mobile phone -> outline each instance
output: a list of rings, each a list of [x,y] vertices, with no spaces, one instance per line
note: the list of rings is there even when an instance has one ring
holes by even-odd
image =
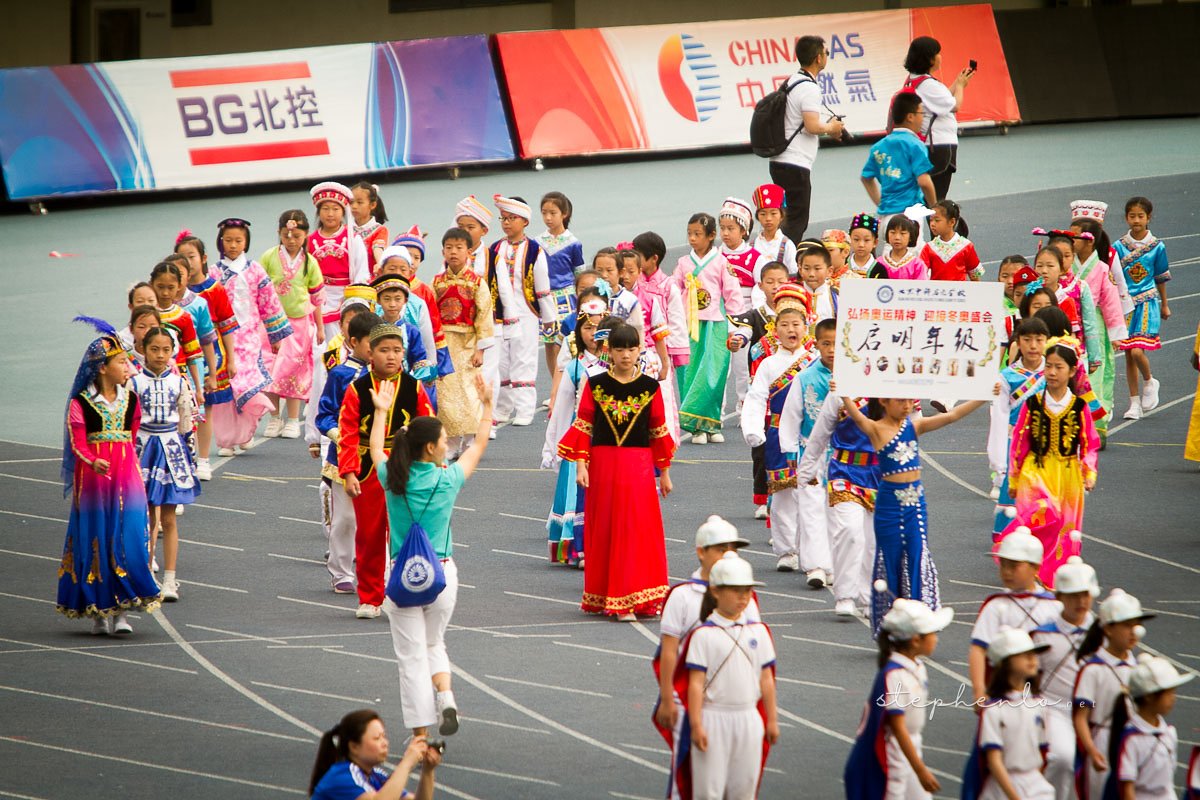
[[[972,58],[969,62],[969,67],[972,72],[977,71],[977,61]]]

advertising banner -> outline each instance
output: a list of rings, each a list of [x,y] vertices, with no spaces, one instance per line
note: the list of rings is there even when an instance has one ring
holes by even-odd
[[[1003,285],[998,283],[884,280],[860,280],[841,282],[837,320],[837,348],[833,374],[840,395],[855,397],[901,398],[949,398],[957,400],[990,400],[998,378],[1004,334]]]
[[[514,154],[487,39],[476,36],[185,58],[0,70],[0,162],[11,199],[25,199],[61,195],[239,184],[276,180],[340,178],[371,171],[429,165],[513,159]]]
[[[844,118],[851,133],[883,132],[891,98],[908,76],[902,65],[911,39],[919,35],[935,36],[943,45],[943,80],[948,83],[973,59],[980,65],[957,117],[962,124],[1018,121],[1019,112],[990,5],[964,6],[663,25],[500,34],[495,39],[510,98],[522,158],[614,151],[665,150],[747,143],[750,117],[756,102],[798,70],[794,55],[795,42],[802,34],[823,36],[830,54],[828,68],[817,77],[825,104]]]

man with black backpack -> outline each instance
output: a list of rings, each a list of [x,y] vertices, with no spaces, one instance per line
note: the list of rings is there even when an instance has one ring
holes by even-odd
[[[826,123],[821,118],[824,106],[817,76],[827,66],[830,55],[823,38],[816,36],[802,36],[796,41],[795,54],[801,68],[779,91],[786,95],[786,108],[783,117],[783,130],[786,146],[781,152],[771,153],[769,170],[772,181],[785,189],[786,214],[782,232],[795,243],[803,240],[809,219],[811,194],[811,170],[817,154],[819,136],[824,135],[840,138],[845,130],[840,118],[834,116]]]

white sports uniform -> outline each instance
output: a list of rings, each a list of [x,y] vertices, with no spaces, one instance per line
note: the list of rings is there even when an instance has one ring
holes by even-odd
[[[1114,704],[1123,693],[1136,662],[1134,655],[1122,661],[1103,647],[1080,666],[1074,690],[1074,707],[1082,706],[1089,709],[1088,721],[1093,742],[1102,754],[1107,754],[1111,733],[1110,726]],[[1088,800],[1099,800],[1103,795],[1104,784],[1109,774],[1108,770],[1096,771],[1090,761],[1085,767],[1088,783]]]
[[[987,649],[997,634],[1005,628],[1018,628],[1029,632],[1057,617],[1061,612],[1062,606],[1050,592],[1006,592],[990,595],[981,606],[971,633],[971,644]]]
[[[904,715],[906,728],[918,755],[922,756],[922,733],[926,722],[927,704],[929,694],[927,670],[923,663],[898,653],[893,653],[889,659],[902,667],[888,672],[884,700],[885,715]],[[915,772],[889,728],[885,732],[885,745],[887,761],[887,775],[886,800],[927,800],[932,795],[923,789]]]
[[[1073,800],[1076,795],[1074,780],[1074,764],[1076,749],[1076,737],[1072,720],[1072,699],[1075,681],[1080,665],[1076,655],[1078,648],[1094,620],[1094,616],[1090,611],[1081,626],[1076,626],[1068,622],[1059,614],[1053,619],[1030,632],[1035,643],[1050,644],[1050,649],[1039,653],[1042,695],[1046,702],[1045,726],[1049,749],[1045,775],[1055,789],[1057,800]]]
[[[1024,800],[1054,800],[1054,789],[1041,773],[1043,761],[1042,752],[1047,746],[1043,721],[1043,706],[1040,696],[1026,697],[1019,693],[1009,693],[1004,700],[982,707],[978,745],[985,755],[989,750],[998,749],[1003,752],[1003,762],[1018,795]],[[997,781],[989,776],[985,781],[979,800],[1005,800],[1006,796]]]
[[[1152,725],[1135,712],[1129,720],[1126,730],[1132,729],[1136,732],[1126,736],[1116,767],[1118,780],[1134,782],[1136,800],[1176,800],[1173,780],[1178,742],[1177,730],[1160,716],[1158,725]]]

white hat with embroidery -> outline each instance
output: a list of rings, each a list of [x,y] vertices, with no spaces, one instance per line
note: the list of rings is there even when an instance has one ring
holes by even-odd
[[[944,630],[953,620],[954,612],[952,608],[943,607],[935,611],[922,602],[906,598],[897,598],[882,620],[882,626],[894,639],[903,641],[911,639],[916,636]]]
[[[1167,658],[1153,656],[1148,653],[1141,653],[1138,658],[1138,662],[1130,674],[1128,685],[1131,696],[1139,697],[1182,686],[1196,677],[1195,673],[1189,672],[1179,673]]]
[[[1075,200],[1070,203],[1071,220],[1084,219],[1093,219],[1103,224],[1109,204],[1100,201],[1088,200]]]
[[[747,546],[751,543],[747,539],[740,537],[737,529],[734,525],[718,515],[711,515],[697,530],[695,538],[696,547],[701,548],[731,543],[739,547]]]
[[[709,586],[714,587],[726,586],[737,587],[762,586],[766,584],[754,580],[753,571],[749,562],[743,559],[734,552],[726,552],[722,558],[711,568],[709,576]]]

